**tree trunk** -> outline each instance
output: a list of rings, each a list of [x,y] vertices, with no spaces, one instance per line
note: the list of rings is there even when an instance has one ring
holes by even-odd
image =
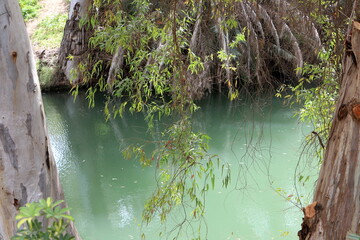
[[[72,0],[70,6],[69,18],[66,23],[64,30],[64,34],[59,52],[59,60],[58,64],[59,68],[56,75],[56,79],[55,86],[60,85],[68,85],[71,83],[79,83],[81,80],[81,76],[77,71],[77,67],[80,62],[82,58],[86,53],[88,49],[88,41],[91,36],[92,32],[88,24],[83,25],[85,26],[79,27],[80,19],[86,17],[88,14],[88,10],[93,0]]]
[[[58,177],[56,165],[51,151],[47,133],[38,78],[35,67],[35,63],[24,23],[21,14],[18,1],[10,0],[0,0],[0,71],[1,75],[0,100],[1,105],[0,110],[0,227],[0,240],[8,240],[16,233],[16,223],[15,216],[19,208],[29,202],[36,201],[42,198],[51,197],[56,200],[64,198]],[[76,234],[73,227],[72,232]]]
[[[313,240],[332,239],[341,240],[346,239],[347,234],[351,233],[360,235],[360,124],[360,35],[360,22],[353,21],[352,28],[347,37],[346,44],[346,51],[343,62],[343,72],[340,95],[337,106],[326,150],[324,161],[322,165],[316,189],[313,203],[304,209],[304,221],[302,225],[302,230],[298,232],[300,239]]]

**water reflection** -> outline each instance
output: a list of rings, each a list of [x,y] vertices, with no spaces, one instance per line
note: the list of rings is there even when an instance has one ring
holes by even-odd
[[[220,96],[200,101],[202,109],[194,115],[194,129],[207,133],[213,139],[210,143],[211,151],[230,164],[232,172],[233,183],[229,189],[222,189],[221,183],[217,184],[215,191],[211,191],[207,199],[207,212],[208,240],[233,239],[255,240],[260,239],[281,239],[284,232],[290,231],[290,235],[286,239],[296,239],[296,233],[300,227],[301,212],[279,196],[274,190],[279,187],[290,194],[294,193],[293,180],[293,173],[299,155],[298,151],[303,132],[312,130],[308,127],[300,127],[292,116],[292,112],[275,103],[262,110],[258,106],[235,102],[230,103],[224,98]],[[140,239],[140,232],[145,231],[148,240],[159,240],[158,234],[161,230],[158,221],[147,227],[141,228],[141,214],[145,201],[155,189],[154,168],[142,168],[137,161],[123,159],[120,150],[130,144],[146,144],[146,149],[151,150],[154,146],[153,142],[159,139],[160,131],[165,127],[164,123],[154,122],[157,130],[153,136],[148,132],[142,114],[128,115],[121,119],[112,119],[108,122],[104,121],[101,96],[96,99],[97,107],[89,110],[86,101],[80,95],[75,103],[70,95],[62,94],[43,95],[50,136],[66,197],[76,221],[76,225],[84,240]],[[185,235],[182,239],[190,239]]]
[[[117,204],[114,207],[113,211],[109,213],[109,219],[112,225],[117,228],[124,228],[131,224],[135,218],[134,213],[134,207],[132,203],[133,199],[131,196],[127,196],[126,198],[118,200]]]

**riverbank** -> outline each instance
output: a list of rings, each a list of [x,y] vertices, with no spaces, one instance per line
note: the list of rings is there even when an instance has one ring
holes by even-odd
[[[42,91],[53,91],[68,90],[70,86],[53,86],[53,75],[58,59],[58,54],[63,34],[64,27],[67,19],[69,6],[69,0],[42,0],[38,2],[39,9],[35,17],[25,22],[29,37],[30,37],[32,47],[36,63],[40,83]]]

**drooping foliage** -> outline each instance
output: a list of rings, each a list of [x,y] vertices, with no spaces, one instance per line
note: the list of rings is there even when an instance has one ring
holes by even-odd
[[[158,234],[171,236],[171,239],[178,239],[184,232],[191,235],[197,239],[206,239],[207,231],[204,216],[206,209],[206,195],[208,191],[213,189],[220,178],[222,178],[221,184],[226,188],[230,182],[230,171],[229,166],[221,163],[219,158],[215,155],[211,155],[207,152],[209,137],[201,133],[197,133],[193,131],[189,119],[181,119],[163,132],[163,140],[159,142],[157,147],[150,157],[146,157],[146,153],[141,146],[131,146],[123,152],[125,157],[129,158],[135,156],[140,159],[141,163],[145,166],[156,166],[158,187],[145,204],[143,212],[143,223],[148,224],[156,218],[160,219],[161,223],[166,223],[170,216],[176,216],[177,221],[169,223],[176,225],[169,230]],[[141,237],[145,238],[145,234]]]
[[[302,76],[297,85],[282,85],[279,89],[277,96],[283,96],[288,102],[301,106],[297,113],[302,122],[313,124],[313,131],[307,136],[306,140],[307,150],[315,154],[320,163],[323,156],[323,151],[327,143],[328,138],[336,102],[338,95],[340,84],[339,80],[342,74],[341,62],[343,54],[344,48],[347,44],[346,36],[347,26],[350,18],[353,1],[336,1],[330,0],[328,1],[300,1],[302,6],[301,11],[308,13],[317,28],[321,30],[320,32],[323,44],[321,50],[318,54],[318,61],[315,63],[306,63],[301,70]],[[286,89],[291,91],[285,91],[286,94],[282,95]]]
[[[301,122],[312,125],[312,130],[307,133],[305,138],[301,156],[294,173],[294,184],[295,188],[299,188],[308,181],[318,181],[316,176],[309,174],[308,168],[319,168],[323,162],[325,152],[327,147],[332,123],[335,115],[334,114],[339,96],[340,80],[343,74],[342,63],[344,52],[348,47],[348,39],[345,38],[352,13],[351,12],[353,1],[330,1],[298,1],[301,5],[301,10],[309,15],[320,32],[322,43],[322,49],[318,55],[318,60],[315,64],[305,63],[302,69],[302,76],[298,84],[294,86],[288,85],[282,85],[278,90],[277,96],[282,96],[291,106],[295,104],[297,110],[296,114]]]
[[[240,96],[240,90],[254,91],[274,88],[283,83],[290,84],[295,92],[298,88],[304,91],[294,93],[298,101],[308,100],[310,95],[320,93],[325,96],[328,92],[314,89],[310,91],[305,90],[307,79],[317,78],[322,70],[327,72],[326,64],[330,58],[325,56],[329,50],[320,42],[320,37],[326,37],[330,40],[334,39],[330,32],[324,32],[317,30],[330,19],[302,8],[301,1],[270,0],[266,1],[213,0],[163,1],[147,0],[119,1],[94,0],[87,16],[80,20],[80,28],[87,26],[93,34],[89,41],[89,48],[72,75],[81,80],[72,88],[75,95],[80,84],[91,84],[87,91],[90,106],[94,104],[94,94],[99,91],[109,93],[104,112],[108,118],[122,115],[124,110],[145,112],[151,130],[155,118],[159,119],[165,115],[175,114],[178,118],[174,125],[164,131],[157,149],[149,159],[140,147],[130,147],[126,154],[135,153],[145,166],[150,164],[159,168],[158,181],[158,188],[146,204],[143,217],[146,222],[150,222],[157,214],[164,221],[167,215],[180,206],[191,206],[185,209],[184,221],[178,225],[180,230],[188,221],[200,219],[205,212],[204,195],[215,181],[213,158],[207,154],[206,136],[200,133],[193,133],[188,117],[198,108],[193,101],[210,92],[227,88],[230,100]],[[223,182],[226,186],[230,176],[227,172],[223,177]],[[335,73],[331,70],[327,76],[331,82]],[[201,186],[197,185],[200,177],[206,183]],[[200,238],[203,232],[199,230],[196,237]],[[309,109],[314,105],[308,101]],[[300,80],[298,87],[293,87]],[[334,48],[336,44],[328,44]]]
[[[229,89],[230,97],[235,98],[239,89],[266,89],[277,86],[279,82],[296,82],[299,76],[294,69],[303,67],[304,62],[314,63],[321,44],[317,29],[312,21],[290,2],[284,1],[265,1],[261,2],[232,0],[228,1],[204,0],[182,1],[94,1],[91,17],[85,20],[96,30],[90,41],[90,57],[79,67],[84,83],[97,81],[99,90],[115,90],[114,94],[125,93],[129,96],[140,84],[148,94],[154,93],[157,97],[160,89],[171,89],[174,82],[169,79],[178,72],[182,72],[181,81],[192,99],[201,98],[206,92],[210,92],[215,88],[221,89],[225,86]],[[177,54],[177,61],[173,59]],[[90,70],[90,74],[85,73]]]

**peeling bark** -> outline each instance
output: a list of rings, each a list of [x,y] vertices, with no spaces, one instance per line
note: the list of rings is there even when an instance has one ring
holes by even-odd
[[[109,89],[108,92],[112,92],[113,88],[113,85],[116,79],[116,76],[120,70],[122,70],[124,66],[124,57],[125,51],[120,45],[113,57],[110,68],[107,80],[107,84]]]
[[[64,30],[64,34],[59,52],[59,58],[58,62],[59,68],[56,74],[56,81],[55,85],[68,85],[71,83],[79,83],[81,80],[81,76],[76,70],[76,69],[82,58],[88,50],[88,45],[89,39],[92,34],[92,30],[87,23],[83,26],[80,26],[80,20],[86,17],[88,13],[88,9],[92,1],[93,0],[72,0],[69,14],[69,18],[66,23]]]
[[[199,41],[199,35],[201,23],[202,17],[201,17],[203,13],[203,3],[201,0],[199,3],[199,8],[198,13],[194,27],[193,33],[191,38],[189,46],[192,51],[196,53],[195,50],[196,49],[198,49],[197,46],[200,42]]]
[[[15,216],[19,208],[29,202],[37,201],[42,198],[51,197],[56,200],[64,198],[60,184],[54,159],[47,141],[47,133],[40,91],[39,84],[29,40],[21,14],[18,2],[11,0],[0,0],[0,69],[1,75],[0,100],[1,104],[0,113],[0,239],[9,239],[16,233],[16,223]],[[48,163],[52,168],[44,170],[43,166]],[[72,226],[73,233],[77,235],[75,230]],[[38,186],[40,181],[42,186]]]
[[[297,68],[302,68],[303,66],[303,58],[302,53],[297,40],[289,27],[286,23],[283,23],[283,25],[280,34],[280,38],[284,38],[286,36],[288,37],[293,49],[295,57],[295,63]]]
[[[3,148],[5,154],[7,154],[9,161],[10,159],[11,164],[15,170],[18,170],[18,156],[16,152],[16,145],[12,137],[9,132],[9,128],[4,126],[3,124],[0,124],[0,140],[2,144],[2,148]]]
[[[299,233],[300,239],[312,240],[345,239],[348,233],[352,233],[360,235],[360,156],[359,152],[360,144],[360,108],[358,104],[360,101],[360,70],[356,59],[360,59],[360,23],[355,21],[352,23],[352,35],[348,37],[351,43],[351,48],[346,52],[343,62],[343,73],[341,85],[340,96],[337,105],[335,118],[334,118],[326,151],[315,193],[314,200],[320,204],[323,208],[318,217],[318,221],[312,226],[308,226],[311,230],[304,234],[304,227]]]

